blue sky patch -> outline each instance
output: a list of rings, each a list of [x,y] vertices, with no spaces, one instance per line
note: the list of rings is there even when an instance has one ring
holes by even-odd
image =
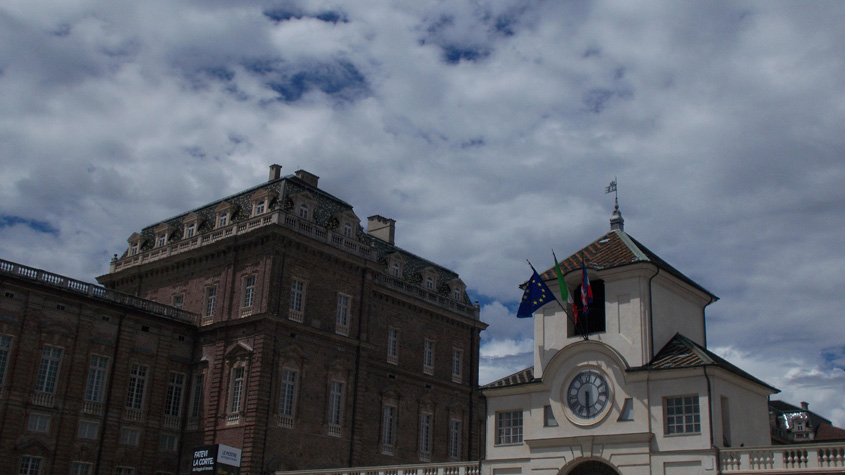
[[[275,78],[267,82],[267,86],[279,94],[279,99],[285,102],[293,102],[298,100],[309,91],[317,89],[333,97],[344,100],[352,100],[368,94],[369,88],[366,79],[353,64],[346,61],[338,61],[334,63],[317,64],[292,73],[281,73]]]
[[[4,215],[0,215],[0,228],[9,227],[13,227],[19,225],[23,225],[37,232],[51,235],[58,236],[59,230],[46,221],[32,220],[16,216]]]

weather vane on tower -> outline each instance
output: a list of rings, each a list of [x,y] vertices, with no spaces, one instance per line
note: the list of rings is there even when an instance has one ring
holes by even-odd
[[[615,205],[614,210],[612,214],[610,222],[611,226],[611,230],[618,230],[622,231],[624,227],[624,221],[619,210],[618,202],[617,179],[615,176],[614,179],[605,189],[606,194],[613,192],[615,197],[614,200]]]

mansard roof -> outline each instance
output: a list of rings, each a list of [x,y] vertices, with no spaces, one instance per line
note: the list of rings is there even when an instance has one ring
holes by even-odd
[[[560,262],[560,266],[564,275],[574,271],[581,271],[582,261],[587,268],[595,270],[611,269],[639,263],[650,263],[711,297],[715,301],[719,298],[708,291],[676,269],[632,237],[622,230],[618,229],[609,232]],[[556,280],[554,266],[540,275],[545,280]]]
[[[629,371],[654,371],[701,367],[714,366],[722,369],[776,392],[780,391],[734,365],[681,334],[677,332],[674,337],[659,351],[649,363],[643,366],[629,369]]]
[[[311,213],[311,218],[316,225],[328,229],[338,225],[335,217],[340,215],[355,216],[352,205],[319,188],[312,183],[302,179],[296,174],[276,178],[178,215],[147,226],[137,233],[147,244],[142,251],[150,251],[155,241],[155,229],[162,227],[175,230],[173,240],[177,241],[183,238],[181,231],[185,221],[189,220],[204,223],[197,232],[202,233],[210,231],[215,221],[215,215],[220,207],[230,207],[235,214],[230,218],[230,223],[236,223],[250,219],[253,197],[265,194],[273,197],[268,204],[268,211],[277,210],[289,211],[293,204],[292,200],[306,192],[315,206]],[[374,251],[373,258],[386,265],[385,256],[396,252],[404,258],[403,272],[406,278],[412,282],[421,279],[421,272],[427,268],[433,268],[437,274],[436,290],[444,294],[450,294],[451,283],[460,277],[457,273],[369,234],[359,225],[354,237],[365,246]],[[464,304],[471,305],[470,297],[465,293],[462,299]],[[127,250],[123,257],[129,255]]]

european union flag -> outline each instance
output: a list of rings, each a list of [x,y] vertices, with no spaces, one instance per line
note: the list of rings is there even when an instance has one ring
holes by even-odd
[[[526,285],[522,299],[517,312],[517,318],[525,318],[532,317],[533,313],[539,308],[555,299],[553,294],[539,275],[538,275],[535,269],[532,276]]]

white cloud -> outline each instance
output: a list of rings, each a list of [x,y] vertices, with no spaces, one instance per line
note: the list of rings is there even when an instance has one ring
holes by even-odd
[[[152,2],[6,2],[0,20],[0,216],[43,221],[59,231],[57,235],[5,225],[0,228],[0,257],[89,280],[106,271],[110,254],[124,252],[128,235],[144,226],[264,181],[268,164],[281,163],[288,174],[302,167],[321,176],[321,187],[354,205],[359,217],[380,213],[397,219],[397,244],[457,271],[484,305],[485,345],[511,338],[517,347],[532,336],[531,321],[519,321],[506,310],[522,296],[517,286],[528,277],[527,258],[538,268],[551,266],[551,247],[563,258],[607,231],[612,202],[602,189],[616,175],[627,232],[722,299],[708,308],[708,340],[713,346],[743,349],[753,374],[778,375],[797,367],[822,373],[795,373],[795,399],[819,398],[829,418],[845,410],[827,391],[843,390],[841,380],[818,353],[841,345],[843,296],[838,287],[845,265],[840,242],[845,210],[845,138],[839,125],[845,121],[845,32],[839,24],[845,5],[838,2],[799,4],[760,1],[738,4],[656,2],[634,7],[622,3],[510,2],[371,2],[345,5],[342,12],[329,2],[296,2],[303,18],[275,23],[263,12],[275,2]],[[488,364],[516,371],[532,363],[516,354]],[[329,10],[341,13],[345,21],[320,21],[316,15]],[[282,100],[285,87],[298,99]]]

